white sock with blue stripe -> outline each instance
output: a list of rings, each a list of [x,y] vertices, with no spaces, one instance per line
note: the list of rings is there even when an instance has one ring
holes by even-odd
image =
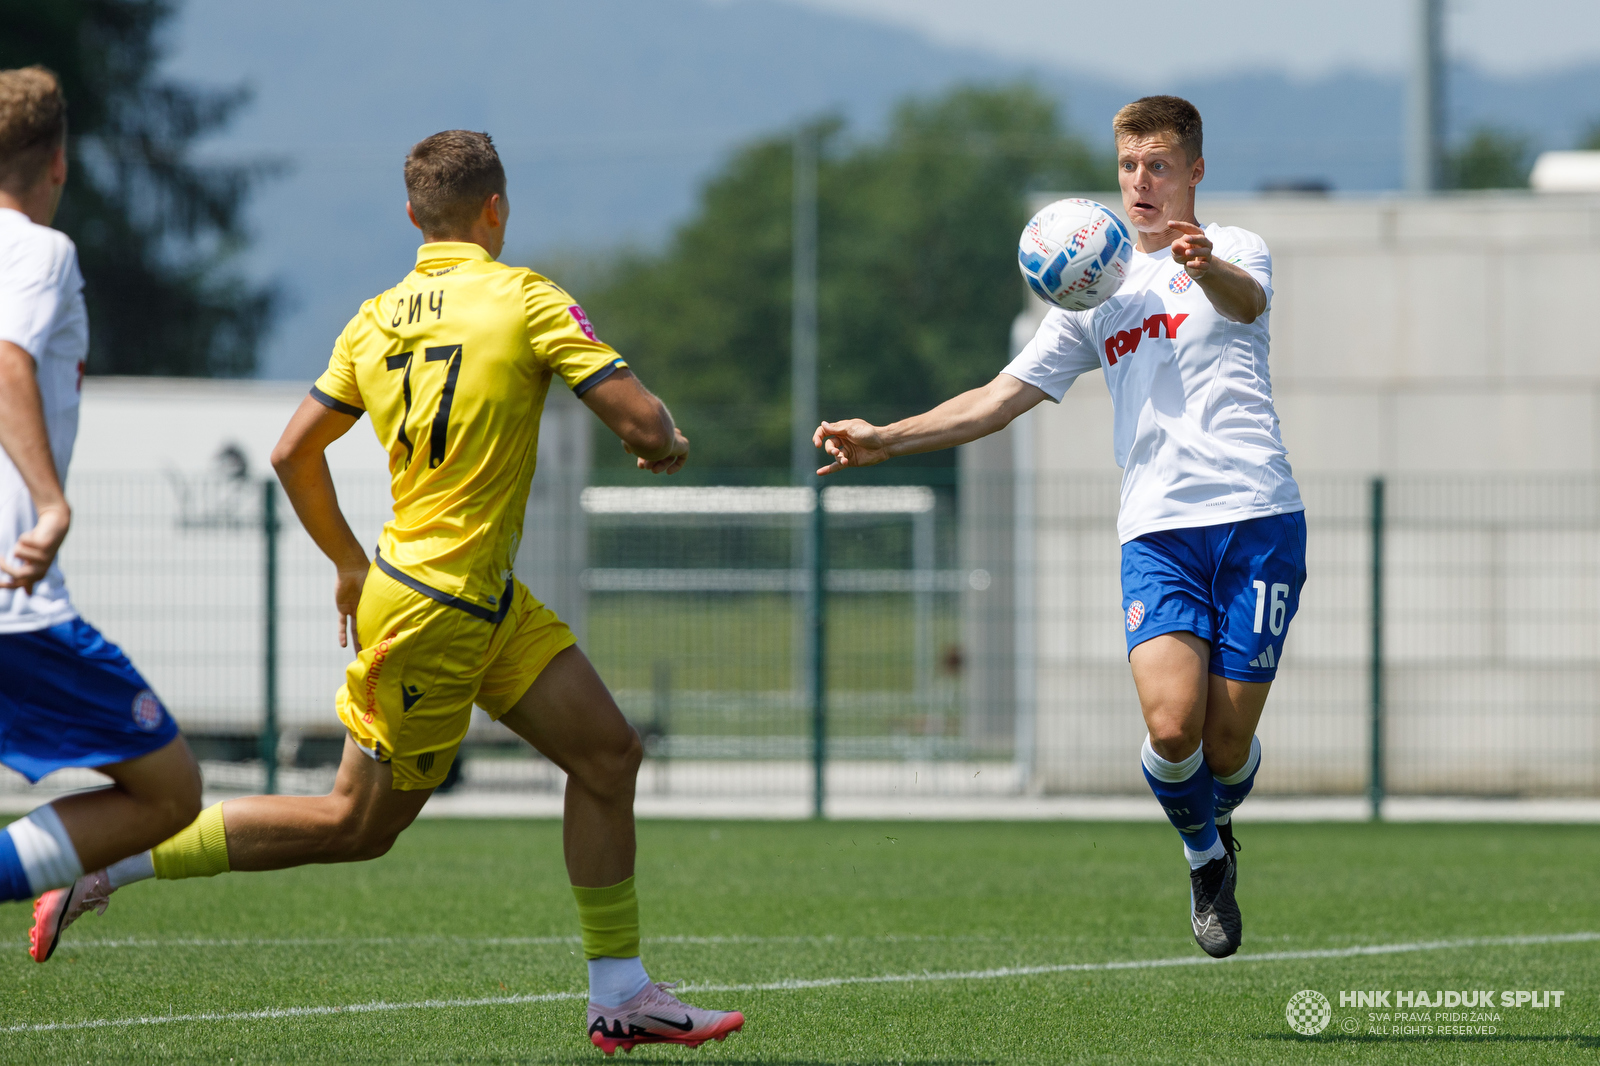
[[[26,879],[31,894],[37,895],[46,891],[71,885],[84,872],[76,850],[59,817],[51,805],[44,805],[6,827],[5,832],[17,863]]]

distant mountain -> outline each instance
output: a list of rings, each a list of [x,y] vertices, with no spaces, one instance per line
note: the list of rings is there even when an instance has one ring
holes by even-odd
[[[976,51],[943,47],[903,30],[764,0],[492,0],[454,6],[409,0],[280,0],[271,4],[192,3],[181,13],[170,73],[215,84],[247,79],[257,101],[209,151],[227,155],[266,152],[290,162],[291,174],[264,187],[254,200],[252,270],[281,279],[292,302],[263,355],[262,376],[308,379],[321,369],[336,332],[362,301],[400,278],[412,260],[417,236],[404,218],[400,163],[409,144],[440,128],[467,127],[493,132],[511,173],[512,260],[533,261],[561,249],[597,250],[658,242],[692,209],[697,185],[740,142],[830,109],[871,131],[897,99],[960,82],[1030,77],[1062,99],[1075,126],[1103,139],[1116,106],[1147,91],[1179,91],[1191,96],[1206,114],[1210,188],[1240,190],[1274,178],[1322,178],[1341,190],[1385,189],[1399,183],[1400,80],[1354,74],[1301,83],[1271,73],[1174,83],[1131,67],[1126,85],[1033,68]],[[1600,102],[1600,66],[1508,83],[1460,71],[1452,115],[1485,118],[1532,132],[1544,145],[1565,145]]]
[[[697,182],[739,141],[830,108],[870,125],[897,98],[959,80],[1009,77],[1017,68],[984,55],[940,49],[900,31],[783,6],[691,0],[487,0],[445,6],[426,0],[280,0],[270,4],[192,4],[184,10],[173,73],[224,84],[244,76],[256,89],[256,102],[215,151],[268,150],[292,161],[293,174],[264,188],[255,201],[254,269],[282,276],[293,303],[264,354],[263,376],[309,378],[324,366],[333,338],[361,301],[398,280],[413,260],[416,238],[403,213],[400,163],[411,143],[442,128],[463,127],[491,131],[506,160],[510,181],[512,259],[560,247],[601,248],[658,241],[691,207]]]
[[[1322,179],[1339,192],[1396,189],[1402,182],[1401,159],[1404,89],[1402,78],[1350,72],[1304,82],[1275,73],[1248,73],[1227,78],[1138,84],[1137,93],[1174,92],[1193,100],[1205,116],[1209,188],[1250,191],[1271,180]],[[1521,78],[1495,78],[1466,66],[1450,69],[1446,81],[1446,139],[1458,140],[1482,123],[1528,135],[1534,149],[1568,148],[1589,124],[1600,118],[1600,63]],[[1077,85],[1075,93],[1061,93],[1077,128],[1107,130],[1112,115],[1132,94],[1127,86]]]

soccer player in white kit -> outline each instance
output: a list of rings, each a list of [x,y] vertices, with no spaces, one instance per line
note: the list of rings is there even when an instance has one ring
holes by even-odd
[[[62,489],[77,430],[80,386],[88,350],[88,320],[75,247],[67,236],[50,228],[66,179],[66,105],[54,75],[40,67],[0,71],[0,762],[34,780],[63,767],[93,767],[111,778],[111,787],[70,795],[36,809],[0,832],[0,901],[38,897],[30,953],[42,963],[54,948],[69,904],[104,907],[104,896],[145,850],[186,826],[200,810],[200,777],[193,757],[164,706],[121,651],[76,614],[55,557],[70,528],[71,512]],[[97,878],[81,878],[85,869],[102,871]]]
[[[1250,231],[1197,222],[1194,190],[1204,176],[1201,117],[1191,103],[1176,97],[1154,95],[1125,106],[1113,120],[1123,207],[1138,237],[1127,279],[1114,296],[1092,311],[1050,310],[1032,340],[993,381],[922,414],[881,428],[856,419],[822,423],[813,439],[833,460],[820,474],[961,444],[995,432],[1043,400],[1059,401],[1076,377],[1101,368],[1114,401],[1114,454],[1124,471],[1118,527],[1122,548],[1123,607],[1129,659],[1148,733],[1140,755],[1144,776],[1181,837],[1190,868],[1192,930],[1199,945],[1214,958],[1232,955],[1242,940],[1231,815],[1252,787],[1261,756],[1255,733],[1305,578],[1303,505],[1287,460],[1271,396],[1268,362],[1271,259],[1264,242]]]

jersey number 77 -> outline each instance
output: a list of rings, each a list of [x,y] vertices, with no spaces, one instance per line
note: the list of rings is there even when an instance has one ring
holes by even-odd
[[[424,363],[447,361],[446,375],[437,410],[432,420],[429,437],[429,468],[436,468],[442,461],[446,451],[449,419],[463,354],[462,344],[428,347],[424,349]],[[412,402],[411,375],[413,352],[409,351],[386,357],[387,371],[404,370],[402,388],[404,404],[404,414],[398,430],[398,440],[406,449],[406,467],[408,468],[414,456],[414,446],[405,428],[410,418]]]

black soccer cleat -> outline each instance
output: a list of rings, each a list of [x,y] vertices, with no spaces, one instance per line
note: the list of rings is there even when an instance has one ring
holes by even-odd
[[[1191,871],[1191,924],[1196,941],[1207,954],[1215,958],[1223,958],[1233,955],[1242,942],[1242,918],[1235,899],[1236,866],[1231,852],[1221,858],[1214,859]]]
[[[1233,833],[1233,827],[1231,821],[1224,823],[1220,823],[1216,826],[1221,840],[1228,854],[1235,857],[1235,886],[1237,883],[1237,853],[1242,850],[1242,844],[1237,841]]]

